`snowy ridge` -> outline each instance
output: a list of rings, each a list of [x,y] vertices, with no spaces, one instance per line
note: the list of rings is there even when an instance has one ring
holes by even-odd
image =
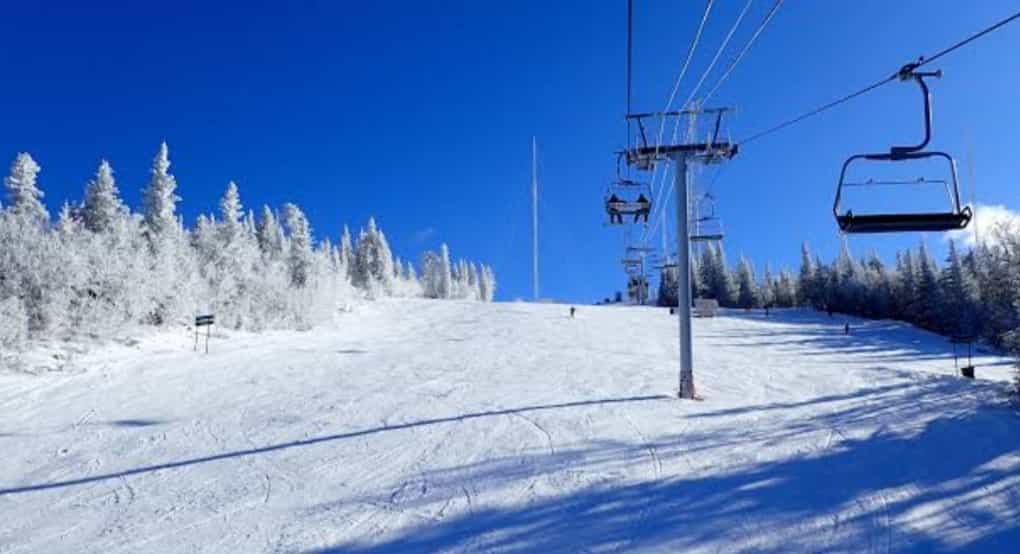
[[[1011,362],[992,356],[978,357],[978,381],[954,376],[950,348],[943,338],[895,322],[851,320],[852,335],[842,335],[844,319],[803,311],[780,311],[772,318],[738,312],[695,321],[696,380],[705,402],[681,402],[670,397],[676,385],[675,322],[663,309],[581,307],[575,320],[559,305],[384,300],[360,305],[331,325],[305,332],[236,333],[214,344],[209,356],[193,353],[185,340],[145,341],[89,354],[79,374],[0,375],[0,552],[577,552],[581,551],[790,552],[1008,552],[1020,541],[1020,421],[1006,399]]]

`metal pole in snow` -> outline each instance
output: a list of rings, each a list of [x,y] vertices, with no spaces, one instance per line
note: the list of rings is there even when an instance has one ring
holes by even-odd
[[[695,399],[695,391],[693,373],[693,360],[691,314],[690,255],[688,208],[687,155],[681,151],[675,155],[676,167],[674,188],[677,201],[677,229],[678,247],[677,251],[678,305],[677,309],[679,328],[679,382],[678,397],[684,399]]]

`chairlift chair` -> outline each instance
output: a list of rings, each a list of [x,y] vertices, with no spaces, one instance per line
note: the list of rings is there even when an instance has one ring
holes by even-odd
[[[920,144],[909,146],[892,146],[888,153],[858,154],[850,157],[843,163],[832,212],[842,233],[883,233],[925,231],[946,231],[966,228],[972,217],[972,209],[961,204],[956,162],[948,153],[940,151],[923,151],[931,139],[932,111],[928,87],[924,79],[928,77],[941,77],[941,71],[929,72],[916,72],[917,62],[903,67],[897,75],[901,81],[913,80],[921,89],[924,105],[924,139]],[[909,186],[939,184],[945,188],[949,199],[949,210],[937,212],[898,212],[867,214],[860,214],[848,209],[844,212],[840,206],[844,187]],[[945,161],[948,167],[948,177],[935,179],[921,177],[915,180],[881,180],[869,179],[862,182],[851,182],[847,180],[847,169],[858,161],[905,162],[927,159],[940,159]]]
[[[718,242],[723,240],[724,236],[722,221],[721,217],[716,214],[715,197],[709,193],[705,193],[698,201],[698,212],[705,215],[695,218],[690,227],[689,239],[693,242]]]
[[[635,258],[625,258],[621,260],[624,267],[625,272],[629,275],[633,275],[640,274],[642,270],[642,260]]]
[[[605,209],[610,218],[609,224],[624,224],[623,216],[633,216],[633,222],[636,223],[642,220],[647,224],[652,207],[651,188],[647,182],[637,181],[624,177],[621,173],[620,161],[623,153],[619,153],[617,159],[617,177],[608,187],[605,200]],[[637,197],[632,197],[636,189]]]

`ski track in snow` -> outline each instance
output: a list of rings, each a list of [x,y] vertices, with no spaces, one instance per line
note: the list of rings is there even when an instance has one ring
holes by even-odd
[[[946,340],[895,322],[850,320],[854,333],[843,336],[843,319],[793,309],[766,319],[759,313],[727,312],[717,319],[695,320],[695,376],[702,403],[676,400],[676,321],[659,308],[582,307],[572,320],[566,306],[387,300],[368,303],[311,332],[223,333],[206,354],[192,352],[188,335],[167,333],[98,349],[75,358],[73,373],[0,374],[0,552],[613,552],[1006,552],[1020,541],[1020,418],[1003,393],[1012,371],[1008,360],[978,355],[978,381],[956,378]]]

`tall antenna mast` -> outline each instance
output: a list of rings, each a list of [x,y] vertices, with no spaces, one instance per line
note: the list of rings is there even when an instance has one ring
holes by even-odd
[[[630,116],[632,109],[632,44],[633,0],[628,0],[627,5],[627,42],[626,47],[627,51],[626,58],[626,115]],[[631,120],[627,117],[627,136],[626,143],[628,150],[631,145]]]
[[[533,135],[532,162],[532,230],[533,262],[532,266],[533,278],[533,299],[537,301],[539,298],[539,280],[538,257],[538,187],[537,164],[537,139]]]

